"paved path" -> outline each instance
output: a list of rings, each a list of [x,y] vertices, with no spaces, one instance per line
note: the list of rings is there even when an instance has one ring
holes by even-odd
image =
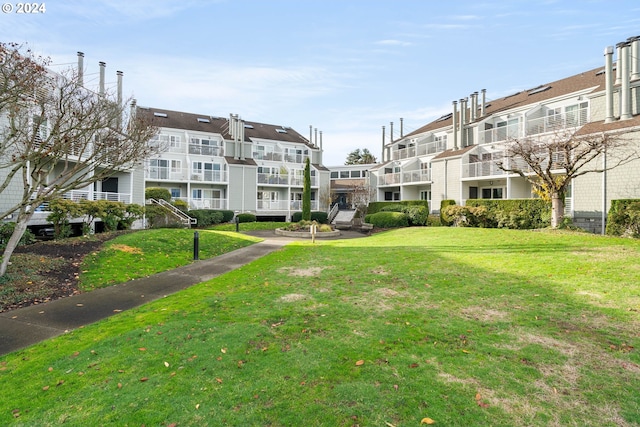
[[[277,237],[273,231],[260,231],[251,233],[266,240],[207,260],[201,260],[179,268],[128,282],[36,305],[0,313],[0,356],[108,317],[118,312],[136,307],[211,279],[247,264],[276,250],[296,239]],[[355,232],[343,232],[341,238],[363,237],[362,234]]]

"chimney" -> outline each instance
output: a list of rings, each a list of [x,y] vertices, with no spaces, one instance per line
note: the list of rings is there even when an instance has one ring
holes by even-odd
[[[393,142],[393,127],[394,123],[392,122],[390,122],[390,142]]]
[[[319,147],[321,151],[323,148],[323,144],[322,137],[323,131],[320,131],[319,134],[320,138],[319,143]]]
[[[458,149],[458,131],[457,129],[458,125],[457,114],[458,116],[457,109],[457,101],[452,101],[453,107],[452,119],[453,137],[453,149],[456,150]]]
[[[486,104],[486,89],[482,89],[481,92],[482,95],[481,100],[481,104],[480,117],[484,117],[485,116]]]
[[[311,125],[309,125],[310,132],[309,135],[309,143],[313,145],[313,126]]]
[[[616,56],[617,60],[616,67],[616,78],[614,82],[614,85],[620,85],[621,83],[621,63],[622,51],[621,53],[623,43],[621,42],[616,44]]]
[[[621,67],[620,73],[621,77],[621,110],[620,120],[626,120],[632,118],[631,111],[631,104],[630,75],[629,70],[630,48],[629,43],[623,42],[621,48],[621,57],[619,60]]]
[[[473,92],[475,93],[470,94],[469,99],[470,97],[469,114],[469,121],[471,122],[475,121],[476,110],[477,110],[476,104],[476,100],[477,92]]]
[[[137,105],[137,101],[136,99],[132,99],[130,106],[131,106],[130,113],[130,120],[132,120],[134,119],[136,115]]]
[[[605,123],[610,123],[614,121],[613,102],[613,54],[614,50],[613,46],[609,46],[604,49],[605,61]]]
[[[400,138],[403,138],[403,118],[400,118]]]
[[[632,81],[640,78],[640,36],[631,37],[627,40],[631,45],[630,51],[631,63],[631,73],[630,80]]]
[[[317,146],[318,144],[318,129],[316,128],[314,128],[315,136],[314,145]]]
[[[78,69],[77,73],[78,83],[81,86],[85,85],[84,84],[83,79],[84,71],[84,67],[83,63],[84,59],[84,53],[79,51],[77,53]]]
[[[120,107],[122,105],[123,97],[123,85],[122,87],[123,81],[123,72],[121,71],[117,71],[117,102]]]
[[[385,126],[382,126],[382,145],[381,158],[381,162],[384,163],[385,159]]]
[[[104,97],[105,91],[105,71],[106,63],[101,61],[99,63],[100,70],[99,89],[99,94]]]
[[[460,99],[460,147],[466,147],[465,134],[465,129],[467,121],[466,111],[467,109],[467,99]]]
[[[245,160],[244,148],[245,130],[245,121],[241,119],[239,121],[238,119],[239,136],[238,141],[239,139],[240,155],[240,160]]]

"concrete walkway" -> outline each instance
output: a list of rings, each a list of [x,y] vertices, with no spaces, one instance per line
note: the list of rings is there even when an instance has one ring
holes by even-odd
[[[247,264],[272,252],[295,240],[290,238],[279,237],[272,230],[249,233],[266,240],[207,260],[201,260],[179,268],[128,282],[36,305],[0,313],[0,356],[9,353],[121,312],[164,297],[194,285],[211,279]],[[339,239],[363,237],[359,232],[343,232]]]

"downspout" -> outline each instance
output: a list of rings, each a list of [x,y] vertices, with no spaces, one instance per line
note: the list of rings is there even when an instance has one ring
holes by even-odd
[[[606,147],[603,153],[603,176],[602,185],[603,189],[602,194],[602,205],[601,234],[604,235],[606,234],[606,228],[607,210],[606,212],[607,204],[607,156]]]
[[[610,123],[614,121],[613,104],[613,46],[609,46],[604,49],[605,61],[605,123]]]

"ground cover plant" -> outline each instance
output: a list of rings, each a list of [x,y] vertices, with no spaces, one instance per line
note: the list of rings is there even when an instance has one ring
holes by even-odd
[[[0,312],[72,295],[81,292],[145,276],[186,264],[193,260],[193,241],[194,231],[181,229],[157,229],[132,232],[112,232],[45,242],[17,247],[6,275],[0,281]],[[258,240],[248,236],[232,235],[199,229],[199,259],[206,259],[254,243]]]
[[[294,244],[232,272],[169,297],[0,358],[0,389],[7,391],[0,403],[0,425],[104,425],[383,426],[436,425],[477,426],[631,426],[640,424],[640,356],[640,248],[639,241],[560,232],[428,227],[378,233],[368,238]]]

